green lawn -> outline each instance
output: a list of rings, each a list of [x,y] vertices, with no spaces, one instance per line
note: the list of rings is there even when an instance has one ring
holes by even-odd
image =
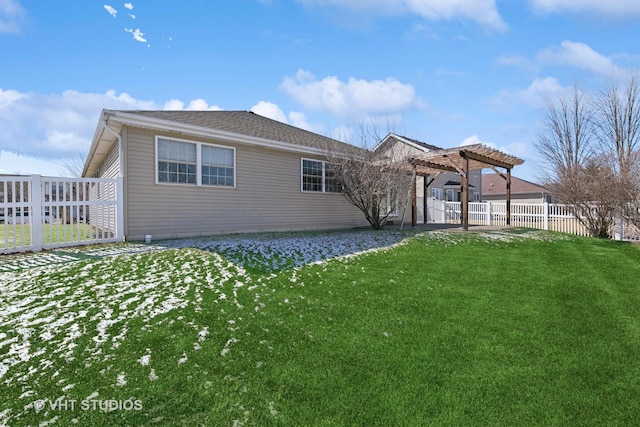
[[[0,421],[12,426],[35,425],[53,420],[56,425],[288,425],[294,426],[551,425],[636,425],[640,413],[640,246],[539,232],[508,233],[421,233],[392,248],[280,270],[261,263],[238,266],[216,252],[187,248],[93,260],[0,275]],[[99,405],[111,400],[114,410],[101,411]]]
[[[45,235],[44,244],[55,243],[62,242],[62,243],[88,240],[91,236],[91,226],[86,224],[45,224],[43,228]],[[30,224],[18,225],[14,228],[12,224],[0,224],[0,247],[4,247],[5,241],[5,236],[7,236],[9,247],[14,247],[14,237],[16,246],[26,246],[30,244]]]

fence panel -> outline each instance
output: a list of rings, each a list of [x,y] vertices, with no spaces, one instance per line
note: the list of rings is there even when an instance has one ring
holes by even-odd
[[[32,189],[30,177],[23,177],[12,176],[8,177],[0,177],[0,253],[13,252],[24,250],[31,250],[34,242],[32,234],[34,230],[29,225],[30,213],[33,213],[32,206]]]
[[[0,177],[0,246],[0,253],[6,253],[22,251],[35,251],[60,247],[122,241],[123,236],[122,217],[122,178],[113,179],[42,177],[35,175],[30,177]]]
[[[539,203],[511,203],[511,226],[531,228],[554,231],[583,236],[589,236],[588,230],[581,223],[568,206],[560,204]],[[506,202],[469,202],[469,225],[483,225],[506,226]],[[444,216],[443,223],[456,224],[461,222],[461,202],[444,202]],[[616,232],[619,237],[627,240],[640,239],[640,231],[627,225],[622,233]],[[610,235],[614,235],[616,231],[612,230]],[[617,223],[619,229],[621,223]]]

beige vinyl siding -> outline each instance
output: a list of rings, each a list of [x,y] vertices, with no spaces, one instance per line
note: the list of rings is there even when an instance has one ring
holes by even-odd
[[[98,171],[98,178],[114,178],[118,177],[119,173],[119,149],[117,141],[116,141],[113,146],[110,150],[103,163],[100,167]]]
[[[367,225],[361,212],[347,202],[341,194],[331,193],[310,193],[301,191],[301,157],[313,159],[317,157],[258,147],[230,143],[225,141],[198,139],[170,133],[157,134],[152,131],[129,127],[126,131],[126,172],[125,188],[127,212],[126,217],[126,236],[128,240],[139,240],[149,233],[154,239],[163,238],[187,237],[222,233],[291,230],[341,228]],[[236,188],[156,183],[155,136],[198,142],[207,142],[236,149]]]
[[[99,224],[105,228],[105,231],[114,231],[116,228],[116,213],[114,207],[109,207],[91,206],[89,209],[89,223]],[[120,162],[119,161],[119,148],[116,140],[105,159],[103,163],[98,170],[96,176],[98,178],[117,178],[119,175]],[[116,186],[111,184],[105,184],[101,183],[92,185],[90,190],[92,200],[112,200],[115,198]]]

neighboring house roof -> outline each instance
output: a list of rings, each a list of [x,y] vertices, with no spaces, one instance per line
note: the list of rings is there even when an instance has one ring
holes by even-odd
[[[496,173],[482,174],[482,195],[490,195],[495,194],[502,195],[506,195],[506,181]],[[545,188],[540,185],[512,176],[511,179],[511,194],[522,194],[545,193],[549,192]]]
[[[442,186],[447,187],[451,187],[451,186],[455,187],[459,187],[461,186],[461,182],[459,181],[455,181],[449,180]],[[470,189],[471,188],[476,188],[471,184],[469,184]]]
[[[137,110],[103,110],[92,143],[82,176],[91,176],[107,154],[116,138],[115,133],[119,133],[122,126],[126,125],[170,132],[176,132],[195,137],[204,137],[239,143],[269,147],[284,150],[312,154],[321,154],[331,151],[341,152],[359,149],[355,146],[246,111],[193,111]]]
[[[425,152],[437,150],[441,150],[443,148],[422,142],[421,141],[392,133],[389,133],[374,149],[374,151],[377,150],[384,145],[388,144],[394,141],[402,142],[419,150]]]

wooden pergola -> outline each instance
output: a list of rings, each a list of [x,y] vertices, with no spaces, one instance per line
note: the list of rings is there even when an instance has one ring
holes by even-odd
[[[441,172],[456,172],[461,175],[461,222],[464,231],[468,230],[469,222],[468,218],[469,188],[469,171],[486,169],[491,168],[506,181],[506,217],[507,225],[510,225],[511,198],[511,170],[514,166],[523,164],[524,160],[492,148],[482,144],[476,144],[448,149],[434,151],[410,157],[410,163],[413,169],[412,196],[412,225],[415,226],[417,222],[416,193],[416,176],[425,176],[424,192],[425,216],[426,214],[427,188]],[[435,176],[427,183],[427,178],[430,174]],[[504,168],[506,172],[501,172],[496,168]]]

